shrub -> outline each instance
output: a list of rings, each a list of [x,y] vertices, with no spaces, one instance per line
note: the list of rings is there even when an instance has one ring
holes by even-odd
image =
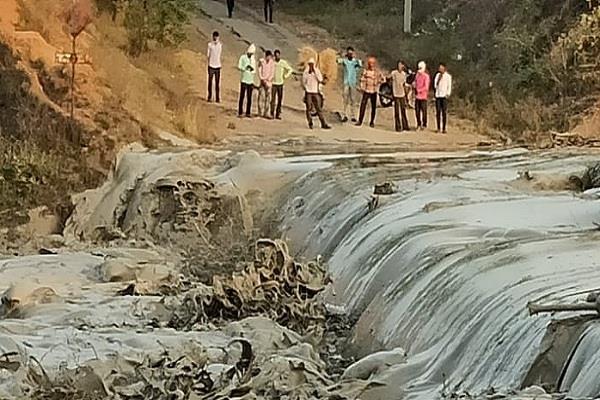
[[[133,56],[138,56],[142,53],[148,50],[150,41],[155,41],[161,45],[166,46],[174,46],[179,44],[186,39],[184,28],[189,21],[189,13],[195,8],[193,0],[130,0],[126,3],[125,12],[125,26],[128,32],[129,53]]]
[[[29,89],[31,83],[27,75],[18,68],[17,60],[8,46],[0,42],[0,109],[7,111],[0,113],[0,223],[15,224],[25,222],[27,217],[26,210],[37,206],[44,205],[52,209],[60,209],[69,203],[69,194],[97,185],[102,178],[102,174],[89,167],[81,146],[86,131],[82,127],[37,98]]]

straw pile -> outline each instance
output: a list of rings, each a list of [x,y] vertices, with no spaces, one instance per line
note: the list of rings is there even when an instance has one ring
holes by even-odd
[[[304,47],[300,49],[299,48],[298,57],[298,66],[299,70],[303,71],[306,67],[310,59],[313,58],[316,60],[318,59],[318,55],[317,51],[310,47]]]
[[[334,49],[329,48],[320,52],[319,57],[319,67],[323,75],[326,77],[329,84],[334,84],[337,80],[338,74],[337,53]]]
[[[329,48],[322,51],[320,53],[311,47],[306,46],[300,49],[298,53],[298,68],[302,71],[305,69],[309,59],[314,58],[316,61],[318,67],[327,81],[327,83],[335,83],[338,76],[337,53],[334,49]]]

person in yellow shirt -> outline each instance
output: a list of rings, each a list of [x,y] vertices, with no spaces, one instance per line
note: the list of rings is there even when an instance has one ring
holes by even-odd
[[[281,58],[281,50],[274,50],[275,62],[275,74],[274,76],[270,110],[271,118],[281,119],[282,105],[285,81],[290,78],[294,71],[293,69],[287,61]]]

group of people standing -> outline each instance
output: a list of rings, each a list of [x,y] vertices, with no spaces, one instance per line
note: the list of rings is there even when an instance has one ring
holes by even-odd
[[[338,59],[338,63],[343,66],[344,76],[343,85],[344,111],[341,121],[346,122],[349,118],[358,126],[362,125],[365,117],[368,102],[371,106],[370,119],[370,126],[374,128],[377,109],[377,101],[381,86],[387,82],[391,85],[394,111],[395,131],[400,132],[410,130],[407,114],[409,106],[409,96],[414,94],[415,98],[414,107],[417,126],[417,130],[423,130],[427,128],[428,122],[428,105],[432,82],[425,62],[419,62],[417,72],[413,73],[403,61],[399,61],[396,69],[386,76],[377,66],[377,60],[370,56],[364,69],[361,60],[357,59],[353,48],[348,46],[345,56]],[[437,131],[441,133],[446,133],[447,123],[448,99],[452,91],[452,77],[448,72],[445,64],[441,63],[433,80],[433,87],[435,99]],[[356,108],[359,96],[358,92],[362,93],[357,120]]]
[[[245,54],[240,57],[238,64],[238,68],[241,74],[241,84],[238,108],[238,116],[241,117],[245,116],[250,118],[252,107],[252,95],[257,75],[259,80],[258,93],[258,113],[260,117],[275,119],[281,119],[283,97],[285,81],[290,78],[294,71],[290,64],[286,60],[282,59],[280,50],[265,50],[264,57],[257,62],[255,58],[256,48],[252,43],[248,48]]]
[[[362,61],[356,57],[353,47],[347,47],[345,55],[338,58],[337,62],[343,68],[343,94],[344,110],[342,116],[342,123],[351,120],[356,126],[361,126],[365,119],[368,105],[370,104],[370,117],[369,126],[374,127],[376,118],[378,97],[383,96],[380,90],[383,84],[391,85],[391,98],[394,110],[394,125],[397,132],[410,130],[407,114],[410,104],[409,97],[415,95],[414,107],[417,126],[416,130],[425,130],[428,125],[428,104],[432,86],[435,100],[437,131],[446,134],[447,122],[448,100],[452,92],[452,76],[448,73],[446,65],[441,62],[432,82],[424,61],[419,62],[416,73],[413,73],[403,61],[398,62],[397,68],[388,74],[384,74],[379,68],[375,57],[369,57],[364,68]],[[258,116],[271,119],[281,119],[285,83],[294,73],[292,66],[283,58],[280,50],[264,50],[264,56],[257,61],[255,55],[257,49],[252,43],[239,59],[237,67],[241,74],[238,113],[238,117],[251,117],[253,92],[258,87]],[[322,88],[326,79],[319,69],[315,59],[311,58],[307,62],[302,75],[302,84],[305,94],[306,116],[309,128],[313,129],[313,116],[318,117],[322,129],[330,129],[323,115],[323,101]],[[220,83],[222,46],[218,32],[213,32],[212,40],[208,45],[208,101],[213,101],[213,84],[216,103],[220,101]]]
[[[255,57],[256,49],[255,45],[251,44],[245,53],[239,59],[237,67],[241,74],[238,116],[250,117],[252,112],[252,100],[257,75],[259,80],[258,93],[258,112],[260,116],[267,118],[281,119],[283,97],[285,81],[290,78],[294,71],[290,64],[281,57],[281,50],[266,50],[263,57],[257,62]],[[222,46],[219,33],[215,31],[212,35],[212,40],[208,45],[207,55],[208,61],[208,102],[213,102],[213,87],[215,102],[220,103],[220,80],[222,64]]]

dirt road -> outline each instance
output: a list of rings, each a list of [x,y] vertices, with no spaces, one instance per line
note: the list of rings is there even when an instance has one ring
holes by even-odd
[[[294,143],[308,145],[324,145],[333,147],[338,151],[342,148],[361,148],[394,150],[445,150],[471,148],[490,143],[489,138],[477,134],[471,123],[451,117],[448,135],[438,135],[432,131],[397,134],[393,130],[393,109],[378,109],[377,128],[357,127],[350,124],[342,124],[335,120],[334,111],[341,111],[342,99],[338,86],[328,88],[326,99],[326,109],[329,122],[333,124],[334,129],[330,131],[312,130],[307,129],[302,100],[302,92],[298,76],[286,85],[284,117],[284,121],[272,121],[259,118],[247,119],[240,119],[236,117],[239,74],[235,67],[239,56],[244,52],[249,43],[255,43],[259,49],[281,49],[283,54],[293,65],[297,60],[297,50],[303,46],[311,44],[302,40],[302,32],[297,32],[277,24],[268,25],[263,22],[260,11],[238,6],[233,19],[227,18],[225,2],[209,0],[201,0],[199,4],[203,14],[195,21],[195,27],[208,39],[214,29],[220,31],[224,44],[224,66],[222,82],[224,93],[219,118],[224,120],[224,125],[231,127],[236,126],[226,136],[226,142],[231,145],[258,147],[276,143]],[[205,99],[206,77],[202,73],[202,78],[196,82],[196,91]],[[409,112],[412,126],[415,126],[413,114]],[[435,118],[430,109],[430,120]]]

